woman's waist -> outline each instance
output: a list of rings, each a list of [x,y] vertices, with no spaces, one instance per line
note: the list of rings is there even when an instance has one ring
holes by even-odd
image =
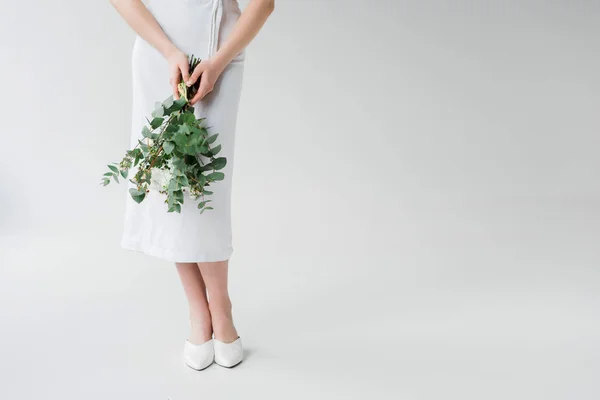
[[[199,17],[206,15],[210,15],[217,7],[221,7],[223,13],[235,13],[239,12],[239,4],[237,0],[148,0],[146,7],[155,17],[159,17],[162,15],[175,15],[186,18],[182,13],[186,14],[189,18]]]
[[[200,40],[206,39],[211,32],[211,27],[224,21],[237,20],[241,12],[236,0],[150,0],[147,7],[167,35],[173,39],[183,39],[183,36],[190,37]]]
[[[228,35],[237,21],[241,13],[236,0],[150,0],[147,7],[170,40],[181,50],[190,54],[194,54],[198,57],[203,58],[209,57],[219,46]]]

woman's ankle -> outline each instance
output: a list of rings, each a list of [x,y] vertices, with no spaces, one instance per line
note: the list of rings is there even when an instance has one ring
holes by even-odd
[[[190,333],[188,339],[192,344],[201,344],[211,339],[213,334],[212,322],[210,316],[200,317],[201,318],[196,317],[194,318],[190,317]]]
[[[217,304],[210,303],[209,305],[211,312],[211,321],[215,339],[225,342],[231,342],[238,338],[238,334],[233,322],[232,311],[232,306],[230,301],[222,301],[220,302],[214,302]]]

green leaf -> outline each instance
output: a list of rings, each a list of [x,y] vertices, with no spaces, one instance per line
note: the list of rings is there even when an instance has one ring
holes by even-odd
[[[221,144],[220,144],[216,146],[211,149],[212,154],[215,155],[219,153],[221,149]]]
[[[190,144],[196,145],[199,146],[202,144],[203,138],[199,131],[197,129],[193,128],[192,128],[189,136],[190,138]]]
[[[103,186],[105,186],[109,184],[110,183],[110,179],[106,178],[104,178],[103,181]]]
[[[195,114],[189,111],[185,111],[187,112],[182,113],[181,117],[181,121],[185,124],[190,125],[195,125],[196,123],[196,119]]]
[[[206,139],[206,143],[208,144],[212,144],[217,138],[219,134],[214,134],[210,136]]]
[[[208,157],[212,156],[212,152],[210,151],[208,147],[203,145],[199,149],[201,154],[206,156]]]
[[[181,124],[183,125],[179,125],[178,130],[179,133],[186,134],[186,135],[190,133],[191,133],[191,129],[189,125],[185,124]]]
[[[102,175],[105,176],[111,177],[113,176],[113,172],[108,172]]]
[[[166,108],[170,108],[173,104],[174,100],[173,95],[171,95],[163,101],[162,105]]]
[[[128,174],[128,170],[121,170],[120,173],[123,178],[127,178]]]
[[[145,197],[146,193],[142,191],[138,191],[138,190],[134,188],[131,188],[130,187],[129,192],[134,201],[136,201],[138,204],[142,202]]]
[[[182,190],[180,189],[177,190],[172,192],[173,195],[175,199],[181,202],[183,202],[184,198],[184,195]]]
[[[167,132],[166,130],[162,132],[162,138],[165,140],[171,140],[173,137],[174,136],[172,132]]]
[[[207,177],[205,175],[201,174],[198,178],[198,183],[200,187],[204,187],[207,181]]]
[[[153,119],[150,124],[153,129],[155,129],[161,126],[164,121],[164,118],[160,117],[157,117]]]
[[[177,179],[173,178],[169,181],[168,188],[168,189],[171,193],[174,191],[178,190],[179,186]]]
[[[176,123],[172,122],[171,121],[165,130],[166,132],[173,133],[178,131],[178,125]]]
[[[199,168],[199,170],[203,172],[208,171],[212,171],[214,168],[212,163],[207,163]]]
[[[165,141],[163,145],[163,149],[166,154],[170,154],[173,150],[175,147],[175,143],[174,143],[171,141]]]
[[[201,201],[200,203],[199,201],[197,208],[199,208],[199,209],[204,207],[206,204],[206,202],[205,201]]]
[[[217,158],[212,162],[214,169],[218,170],[222,169],[226,166],[227,162],[227,161],[225,157],[221,157]]]
[[[176,169],[181,170],[185,170],[187,167],[184,159],[180,158],[176,158],[174,157],[172,161],[173,167]]]
[[[191,133],[195,136],[199,136],[199,143],[202,143],[204,138],[204,136],[199,128],[194,124],[192,125],[190,125],[190,129]]]
[[[180,213],[181,211],[181,205],[178,203],[174,203],[170,208],[169,206],[168,212],[176,212]]]
[[[205,212],[203,211],[209,210],[213,210],[213,207],[208,207],[210,206],[206,207],[205,207],[200,210],[200,214],[202,214]]]
[[[203,193],[205,195],[212,195],[213,193],[213,192],[208,190],[204,190]]]
[[[116,183],[119,183],[118,174],[114,174],[113,176],[113,180],[114,179]]]
[[[224,173],[220,172],[213,172],[206,177],[214,181],[219,181],[224,179]]]
[[[186,175],[184,173],[176,178],[181,187],[184,187],[189,186],[189,181]]]
[[[193,145],[192,145],[187,148],[186,153],[192,156],[197,156],[195,155],[199,154],[199,146]]]
[[[187,135],[183,134],[176,134],[173,138],[172,140],[176,143],[176,145],[180,147],[184,147],[188,144],[189,140],[189,138]]]
[[[140,147],[138,147],[141,153],[145,155],[147,154],[149,150],[149,146],[144,142],[140,140],[138,140],[139,146]]]
[[[147,138],[151,136],[152,132],[150,130],[147,126],[144,126],[142,129],[142,133],[143,137]]]
[[[173,110],[173,111],[177,111],[184,107],[187,103],[187,100],[184,98],[180,97],[180,98],[174,101],[172,106],[169,108]]]
[[[112,165],[108,165],[108,168],[115,173],[118,173],[118,170],[116,166]]]
[[[154,111],[151,113],[152,117],[162,117],[164,114],[164,108],[161,102],[155,102],[154,108],[155,107]]]

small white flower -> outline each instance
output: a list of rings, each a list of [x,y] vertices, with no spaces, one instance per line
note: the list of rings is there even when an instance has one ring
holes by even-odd
[[[171,179],[173,175],[172,170],[171,159],[167,163],[167,169],[152,168],[151,170],[152,174],[151,183],[148,187],[152,190],[160,191],[162,190],[166,190]]]

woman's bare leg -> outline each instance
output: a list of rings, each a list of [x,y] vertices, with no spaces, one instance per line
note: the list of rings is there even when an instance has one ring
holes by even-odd
[[[192,344],[198,345],[204,343],[212,338],[212,329],[211,318],[206,291],[206,286],[197,264],[195,263],[176,263],[178,273],[188,301],[189,307],[190,326],[191,330],[188,339]]]
[[[232,311],[232,303],[229,296],[228,287],[228,260],[216,262],[206,262],[198,263],[199,268],[207,288],[209,300],[209,307],[215,339],[227,343],[233,342],[238,338],[238,334],[233,322]]]

